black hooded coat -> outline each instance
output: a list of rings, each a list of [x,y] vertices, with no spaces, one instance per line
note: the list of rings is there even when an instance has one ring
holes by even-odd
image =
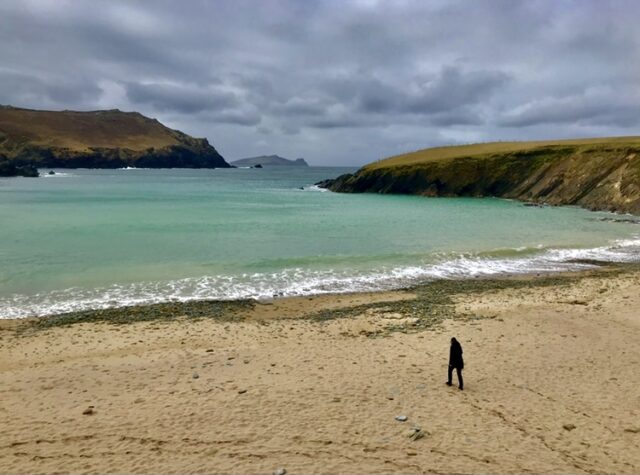
[[[463,353],[462,347],[458,341],[454,339],[451,344],[450,351],[449,365],[454,368],[458,368],[462,369],[464,368]]]

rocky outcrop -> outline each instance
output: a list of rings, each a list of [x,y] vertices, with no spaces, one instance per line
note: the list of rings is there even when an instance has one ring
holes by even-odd
[[[0,177],[14,177],[18,176],[27,177],[39,177],[38,169],[31,165],[18,166],[7,159],[6,157],[0,156]]]
[[[617,142],[609,144],[605,143],[574,145],[556,145],[530,148],[526,150],[469,156],[451,157],[441,160],[429,160],[422,163],[394,164],[393,159],[364,167],[353,174],[347,174],[317,184],[322,187],[338,192],[358,193],[363,192],[409,194],[429,196],[442,196],[499,197],[555,205],[576,205],[591,209],[640,214],[640,144],[634,143],[626,144]]]
[[[207,140],[194,138],[183,133],[166,127],[156,120],[134,112],[123,112],[118,110],[85,112],[65,111],[38,111],[8,107],[0,107],[0,151],[17,167],[29,165],[41,168],[110,168],[133,167],[156,168],[226,168],[231,167]]]
[[[205,139],[199,139],[201,143],[194,143],[190,145],[171,145],[157,149],[151,148],[141,151],[119,148],[91,148],[87,150],[79,151],[53,147],[27,146],[20,148],[14,155],[12,162],[20,166],[31,165],[41,168],[122,168],[126,167],[149,168],[226,168],[230,167],[216,151]]]

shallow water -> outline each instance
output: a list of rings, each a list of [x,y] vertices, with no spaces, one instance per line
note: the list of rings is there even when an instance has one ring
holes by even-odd
[[[337,194],[318,190],[312,183],[353,170],[341,168],[289,168],[190,170],[69,170],[39,179],[0,179],[0,316],[7,318],[47,314],[76,309],[202,298],[226,299],[386,289],[430,279],[522,272],[564,270],[582,267],[572,259],[637,260],[640,255],[640,225],[601,220],[612,215],[573,208],[531,208],[510,200],[426,198],[407,196]]]

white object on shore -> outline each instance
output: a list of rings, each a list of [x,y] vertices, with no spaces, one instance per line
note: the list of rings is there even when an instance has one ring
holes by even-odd
[[[396,420],[400,422],[404,422],[408,420],[408,417],[405,415],[399,415],[395,417],[395,421]]]

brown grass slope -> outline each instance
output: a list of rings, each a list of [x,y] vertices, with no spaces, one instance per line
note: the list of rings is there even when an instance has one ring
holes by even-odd
[[[83,112],[71,111],[42,111],[0,106],[0,153],[19,163],[32,163],[39,166],[58,167],[90,167],[147,166],[228,167],[227,163],[205,139],[196,139],[176,130],[170,129],[159,122],[136,112],[124,112],[117,110],[110,110]]]
[[[411,194],[430,196],[494,196],[555,205],[577,205],[592,209],[640,214],[640,137],[617,137],[536,142],[506,142],[434,148],[397,156],[367,165],[353,174],[322,182],[321,185],[338,192],[365,192]]]

